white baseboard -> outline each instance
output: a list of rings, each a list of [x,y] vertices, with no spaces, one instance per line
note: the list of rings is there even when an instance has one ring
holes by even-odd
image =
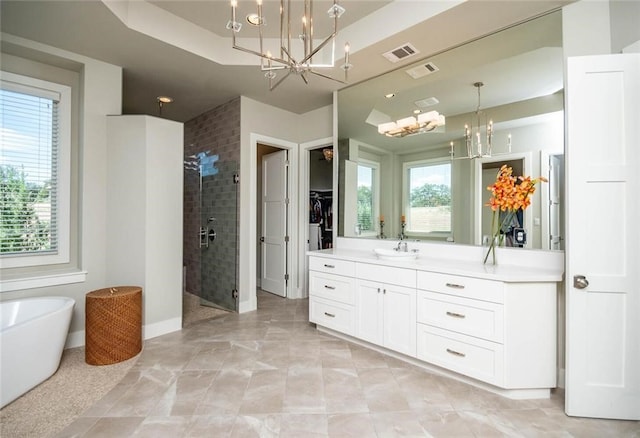
[[[182,328],[182,318],[179,317],[143,326],[142,331],[143,339],[145,340],[157,337],[166,334],[181,330]],[[85,346],[85,330],[81,330],[68,334],[65,345],[65,349],[80,347]]]
[[[166,334],[182,330],[182,317],[178,317],[143,326],[142,333],[143,331],[143,339],[147,340],[153,338]]]
[[[243,301],[239,302],[238,312],[240,313],[244,313],[257,310],[256,300],[250,300],[248,301]]]
[[[64,348],[66,349],[80,347],[85,345],[85,330],[74,332],[68,334]]]

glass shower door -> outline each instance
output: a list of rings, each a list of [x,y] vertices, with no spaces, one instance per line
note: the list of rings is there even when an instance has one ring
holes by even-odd
[[[224,161],[219,159],[219,155],[213,154],[201,158],[201,180],[200,213],[201,227],[200,232],[201,284],[200,297],[202,305],[210,306],[227,310],[237,312],[238,254],[238,163],[234,161]]]

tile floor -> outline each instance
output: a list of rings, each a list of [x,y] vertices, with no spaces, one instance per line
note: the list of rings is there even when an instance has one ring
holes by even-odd
[[[555,393],[549,400],[513,401],[450,379],[441,377],[381,354],[318,332],[308,321],[308,300],[287,300],[261,292],[258,296],[259,311],[241,315],[230,314],[194,324],[181,331],[147,341],[136,364],[115,388],[56,436],[61,437],[305,437],[492,437],[496,436],[531,437],[640,437],[640,422],[612,421],[568,417],[564,414],[562,392]]]

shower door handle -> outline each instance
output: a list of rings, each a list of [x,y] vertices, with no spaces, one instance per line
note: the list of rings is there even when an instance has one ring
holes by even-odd
[[[203,227],[200,227],[199,234],[199,247],[201,248],[203,247],[208,248],[209,244],[207,229]]]

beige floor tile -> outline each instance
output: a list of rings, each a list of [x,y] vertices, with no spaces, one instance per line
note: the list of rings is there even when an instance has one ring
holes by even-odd
[[[236,419],[231,436],[233,438],[278,438],[280,431],[281,416],[278,414],[272,414],[270,415],[243,415],[236,417]]]
[[[241,405],[252,374],[250,370],[221,370],[216,376],[193,413],[196,415],[237,415]]]
[[[328,437],[328,416],[324,414],[282,414],[280,422],[280,429],[279,438],[319,438]]]
[[[147,416],[131,436],[133,438],[148,438],[171,437],[176,437],[185,436],[189,428],[191,419],[190,417],[176,416]]]
[[[212,415],[208,416],[196,416],[192,417],[191,426],[184,436],[190,438],[214,437],[219,438],[226,438],[231,436],[236,419],[236,415]]]
[[[151,410],[150,415],[155,417],[164,416],[188,416],[193,415],[204,397],[209,387],[218,373],[217,371],[185,371],[181,372],[166,391],[157,405]]]
[[[181,331],[149,340],[135,365],[117,386],[56,437],[126,437],[130,436],[179,437],[267,437],[298,438],[329,437],[345,438],[416,437],[557,437],[561,438],[606,437],[640,438],[640,422],[574,418],[564,415],[564,391],[556,390],[548,400],[511,400],[450,378],[441,376],[391,357],[318,331],[308,321],[308,300],[283,300],[270,294],[258,293],[258,311],[242,315],[228,314],[193,323]]]
[[[283,412],[290,413],[311,413],[322,414],[326,413],[326,405],[324,393],[323,377],[322,368],[292,368],[288,369],[285,392],[283,402]]]
[[[281,413],[283,408],[283,403],[286,384],[287,370],[263,370],[253,371],[249,384],[245,392],[240,409],[240,414],[262,414]]]
[[[333,438],[375,438],[377,437],[370,414],[360,413],[356,413],[354,414],[334,414],[328,416],[328,428],[329,436]]]
[[[135,431],[144,420],[144,417],[120,417],[116,418],[104,417],[98,420],[82,437],[91,438],[104,438],[125,437],[132,436]]]
[[[397,411],[406,411],[410,409],[408,402],[399,386],[395,380],[391,369],[387,368],[359,368],[358,373],[363,390],[370,412],[375,412],[388,411],[392,412]]]

